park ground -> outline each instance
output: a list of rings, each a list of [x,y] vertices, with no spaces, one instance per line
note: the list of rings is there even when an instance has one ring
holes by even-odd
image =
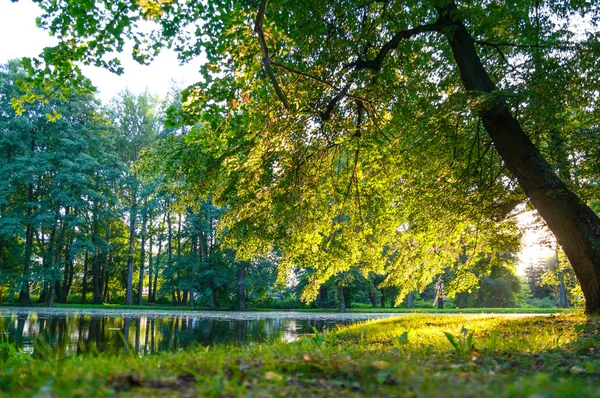
[[[69,397],[111,396],[243,396],[260,397],[271,396],[326,397],[330,396],[485,397],[600,397],[600,319],[577,314],[519,317],[461,314],[453,317],[428,314],[414,314],[404,317],[371,321],[307,336],[294,343],[269,343],[238,347],[199,347],[179,352],[141,357],[133,355],[109,356],[95,352],[72,358],[64,358],[59,350],[49,350],[35,358],[25,353],[14,352],[6,344],[1,348],[0,391],[4,396]]]
[[[562,313],[567,314],[581,311],[581,309],[567,308],[529,308],[525,307],[507,308],[446,308],[442,309],[434,308],[413,308],[391,307],[380,308],[362,307],[354,307],[345,309],[347,313],[363,313],[367,314],[371,313],[375,314],[382,313],[397,313],[402,314],[406,313],[437,314],[441,314],[445,313],[450,314],[558,314]],[[208,308],[166,305],[147,305],[97,304],[62,304],[56,303],[51,308],[74,310],[79,309],[83,311],[90,309],[116,310],[165,311],[213,311]],[[336,308],[293,308],[289,309],[281,308],[252,308],[244,311],[247,312],[278,312],[282,311],[316,313],[337,313],[340,311]],[[12,303],[0,304],[0,307],[14,308],[18,307],[26,309],[44,309],[49,308],[46,304],[36,304],[28,306],[16,306]]]

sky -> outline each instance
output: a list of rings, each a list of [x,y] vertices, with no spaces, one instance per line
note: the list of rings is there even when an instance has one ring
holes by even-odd
[[[99,90],[98,97],[106,103],[119,92],[127,88],[135,94],[139,94],[147,88],[150,93],[164,97],[172,86],[183,87],[199,80],[199,72],[200,60],[180,67],[174,51],[164,50],[151,65],[147,66],[140,65],[131,59],[130,53],[123,53],[120,58],[125,69],[125,74],[118,76],[100,68],[83,66],[82,70]],[[54,45],[57,41],[45,31],[36,27],[35,20],[41,13],[38,7],[30,0],[21,0],[16,3],[8,0],[0,0],[0,63],[6,63],[9,59],[24,57],[33,57],[38,55],[44,47]]]
[[[519,262],[517,270],[520,275],[524,275],[525,269],[531,264],[555,256],[554,248],[549,246],[554,244],[554,238],[546,227],[542,232],[531,226],[535,224],[539,224],[536,211],[529,211],[518,214],[517,218],[517,224],[523,233],[521,241],[522,248],[519,254]],[[540,242],[544,240],[550,241],[544,245]]]
[[[128,89],[136,95],[147,89],[150,93],[164,97],[172,86],[183,87],[199,80],[198,69],[202,61],[198,60],[184,66],[179,65],[175,53],[169,50],[164,50],[149,67],[141,65],[132,60],[129,53],[124,53],[120,58],[125,69],[125,74],[118,76],[102,69],[94,67],[83,67],[84,74],[90,78],[99,91],[97,96],[106,104],[122,90]],[[47,32],[36,27],[35,20],[40,14],[39,8],[29,0],[21,0],[16,3],[6,0],[0,0],[0,63],[4,63],[13,58],[37,56],[44,47],[54,45],[57,41],[49,36]],[[540,235],[531,229],[527,229],[527,224],[533,221],[533,217],[531,213],[519,216],[519,224],[524,233],[517,272],[522,275],[527,266],[554,254],[551,249],[538,244]]]

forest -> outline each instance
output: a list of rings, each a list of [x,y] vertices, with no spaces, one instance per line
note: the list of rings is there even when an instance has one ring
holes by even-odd
[[[409,292],[408,297],[399,297],[399,287],[385,285],[386,273],[361,273],[358,266],[334,276],[319,287],[317,299],[309,304],[299,301],[311,275],[311,270],[295,269],[292,280],[277,281],[277,271],[282,255],[277,246],[270,247],[267,253],[241,260],[236,257],[236,245],[226,235],[230,232],[218,227],[220,217],[230,209],[227,203],[215,206],[210,195],[186,190],[185,175],[168,175],[158,153],[166,151],[173,142],[187,133],[186,128],[165,127],[167,113],[181,107],[176,90],[170,97],[161,99],[146,93],[137,96],[125,90],[109,104],[102,104],[91,95],[76,95],[30,108],[24,116],[17,116],[9,99],[24,95],[16,83],[27,75],[25,70],[17,59],[0,68],[2,108],[0,152],[3,157],[0,238],[0,302],[25,304],[42,303],[51,306],[55,303],[164,304],[219,309],[243,309],[247,307],[304,308],[310,305],[325,308],[336,307],[341,310],[355,306],[387,307],[399,304],[405,307],[431,307],[436,295],[433,282],[425,290]],[[514,275],[518,242],[513,242],[501,254],[480,259],[473,271],[477,281],[472,292],[459,292],[446,299],[446,307],[567,307],[567,287],[571,302],[580,299],[577,281],[567,265],[561,266],[557,257],[528,267],[526,279]],[[439,273],[448,284],[456,277],[456,271],[449,265]],[[61,117],[51,122],[47,116],[56,110]],[[457,261],[465,263],[468,257],[464,253]]]

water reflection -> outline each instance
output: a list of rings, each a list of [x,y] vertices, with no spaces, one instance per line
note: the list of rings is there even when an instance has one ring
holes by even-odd
[[[142,355],[184,349],[193,345],[210,346],[225,344],[249,344],[270,341],[281,341],[290,342],[298,339],[300,335],[312,333],[314,327],[320,331],[326,328],[333,328],[337,325],[352,323],[352,319],[299,319],[281,318],[259,319],[225,319],[196,317],[187,315],[166,317],[152,316],[87,315],[71,314],[43,314],[30,313],[8,315],[0,313],[0,341],[7,341],[22,350],[37,355],[42,355],[50,350],[68,356],[77,355],[86,352],[108,352],[116,354],[133,351]]]

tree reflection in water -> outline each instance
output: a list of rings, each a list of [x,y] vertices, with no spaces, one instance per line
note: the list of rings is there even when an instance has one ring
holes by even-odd
[[[351,323],[351,320],[322,320],[279,318],[261,319],[220,319],[196,317],[187,315],[170,317],[82,315],[73,314],[39,315],[33,313],[8,316],[0,315],[0,332],[5,340],[24,351],[39,355],[47,355],[47,351],[51,350],[57,355],[71,356],[92,352],[109,352],[118,355],[124,353],[133,352],[144,355],[168,351],[175,351],[196,345],[203,346],[210,346],[226,344],[254,344],[269,341],[294,341],[304,334],[312,333],[314,328],[320,331],[326,327],[331,329],[337,325]]]

